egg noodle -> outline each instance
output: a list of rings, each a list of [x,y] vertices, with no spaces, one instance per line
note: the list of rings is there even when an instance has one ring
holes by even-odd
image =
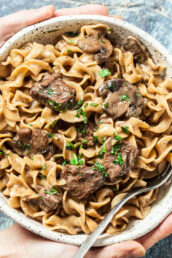
[[[113,47],[111,60],[116,66],[116,72],[101,77],[102,66],[95,61],[94,55],[83,52],[77,45],[77,41],[90,31],[102,28],[108,30],[108,26],[101,24],[95,25],[84,25],[76,36],[63,35],[58,39],[56,45],[44,45],[36,43],[27,43],[19,49],[12,49],[6,60],[0,63],[0,175],[0,190],[8,199],[10,206],[23,212],[26,216],[38,221],[51,230],[72,234],[84,233],[89,234],[93,231],[111,208],[132,189],[139,187],[146,187],[146,180],[154,177],[163,171],[167,161],[172,162],[172,124],[172,80],[162,75],[166,72],[163,64],[157,64],[149,57],[142,63],[134,63],[133,53],[126,51],[121,47]],[[84,118],[88,120],[92,116],[97,127],[93,135],[101,140],[117,134],[130,144],[136,146],[139,150],[134,169],[124,176],[118,178],[113,182],[105,182],[103,186],[85,200],[78,201],[70,197],[67,191],[63,191],[61,187],[66,182],[59,176],[64,167],[63,160],[73,160],[75,150],[66,149],[66,143],[77,141],[77,123],[83,122]],[[138,88],[144,100],[142,114],[138,117],[131,117],[125,120],[108,118],[108,122],[98,123],[100,115],[104,113],[102,107],[103,99],[98,94],[98,90],[104,81],[121,77]],[[76,102],[81,101],[81,108],[86,116],[82,115],[78,116],[77,110],[69,109],[64,112],[53,112],[48,106],[43,106],[31,97],[30,90],[35,82],[39,82],[46,73],[60,72],[64,82],[76,91]],[[53,135],[53,143],[59,150],[47,161],[42,154],[35,154],[33,159],[27,155],[21,156],[15,153],[12,148],[8,147],[17,131],[22,128],[39,129],[46,130]],[[152,190],[127,202],[114,217],[105,232],[109,234],[114,234],[125,229],[131,218],[144,219],[150,211],[152,202],[156,201],[158,190]],[[58,188],[62,196],[62,204],[52,212],[45,212],[36,204],[39,197],[39,186],[46,188]],[[82,158],[83,164],[92,166],[102,146],[97,144],[91,147],[79,149],[79,153]],[[71,124],[68,128],[58,128],[58,124],[61,120]],[[126,133],[122,128],[127,128]]]

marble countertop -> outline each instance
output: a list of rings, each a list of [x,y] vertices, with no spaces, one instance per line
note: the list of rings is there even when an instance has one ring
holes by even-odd
[[[172,1],[168,0],[104,0],[103,2],[109,9],[111,14],[119,14],[127,21],[134,24],[139,27],[146,31],[154,37],[159,41],[172,53]],[[0,0],[0,17],[10,13],[23,9],[39,8],[45,5],[54,4],[56,8],[67,8],[74,7],[82,5],[86,3],[103,3],[99,0],[35,0],[28,0],[30,1],[22,0]],[[162,240],[153,247],[148,251],[145,257],[148,258],[172,258],[172,235],[165,239]],[[0,212],[0,230],[4,229],[12,225],[13,221]]]

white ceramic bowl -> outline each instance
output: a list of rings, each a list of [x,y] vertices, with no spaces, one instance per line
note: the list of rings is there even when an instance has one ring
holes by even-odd
[[[117,36],[118,41],[129,35],[134,35],[146,45],[150,52],[155,62],[159,60],[163,62],[166,67],[168,67],[167,74],[169,78],[172,73],[172,57],[164,47],[148,34],[140,29],[124,21],[102,16],[92,15],[87,15],[83,16],[80,15],[76,16],[72,16],[56,18],[51,19],[26,28],[22,30],[9,39],[0,50],[0,59],[1,61],[5,59],[12,48],[19,48],[23,43],[35,41],[41,43],[55,43],[57,36],[68,31],[75,31],[85,24],[90,24],[103,23],[108,25],[112,30],[112,36],[114,31]],[[94,246],[103,246],[122,241],[131,239],[135,239],[145,234],[155,228],[172,210],[172,187],[166,185],[160,189],[157,201],[152,206],[151,212],[149,214],[144,220],[137,220],[135,219],[130,223],[125,231],[113,236],[109,236],[105,234],[101,235],[94,244]],[[0,208],[5,214],[9,216],[15,221],[25,228],[43,237],[57,241],[76,245],[80,245],[85,240],[87,236],[83,234],[81,235],[69,235],[51,231],[46,228],[40,223],[27,217],[22,213],[10,207],[7,203],[7,199],[0,192]]]

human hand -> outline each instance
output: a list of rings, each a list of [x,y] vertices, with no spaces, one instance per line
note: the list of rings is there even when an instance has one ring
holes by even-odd
[[[14,257],[21,258],[19,257],[32,258],[41,256],[43,258],[47,257],[52,258],[58,257],[69,258],[76,252],[77,248],[76,246],[67,245],[47,240],[37,236],[15,224],[14,226],[0,233],[0,251],[1,249],[0,257]],[[54,6],[47,6],[37,10],[25,10],[0,18],[1,25],[0,36],[0,46],[9,38],[18,31],[25,27],[50,18],[58,16],[76,14],[91,14],[108,15],[108,10],[106,7],[98,5],[88,5],[77,8],[55,10]],[[101,248],[92,248],[85,257],[88,258],[93,257],[98,258],[104,257],[108,258],[139,257],[144,256],[146,250],[156,243],[156,242],[172,233],[172,213],[163,223],[154,230],[146,235],[134,241],[125,241],[125,242]]]

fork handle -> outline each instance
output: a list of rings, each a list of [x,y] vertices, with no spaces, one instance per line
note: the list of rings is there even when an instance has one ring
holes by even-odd
[[[90,248],[94,243],[98,237],[104,230],[108,225],[113,218],[114,216],[126,202],[134,196],[136,195],[136,193],[141,189],[138,189],[131,192],[125,196],[122,200],[117,203],[107,215],[99,224],[93,232],[87,237],[86,241],[82,244],[78,250],[74,255],[72,258],[83,258],[84,256]],[[144,192],[144,189],[143,190]]]

